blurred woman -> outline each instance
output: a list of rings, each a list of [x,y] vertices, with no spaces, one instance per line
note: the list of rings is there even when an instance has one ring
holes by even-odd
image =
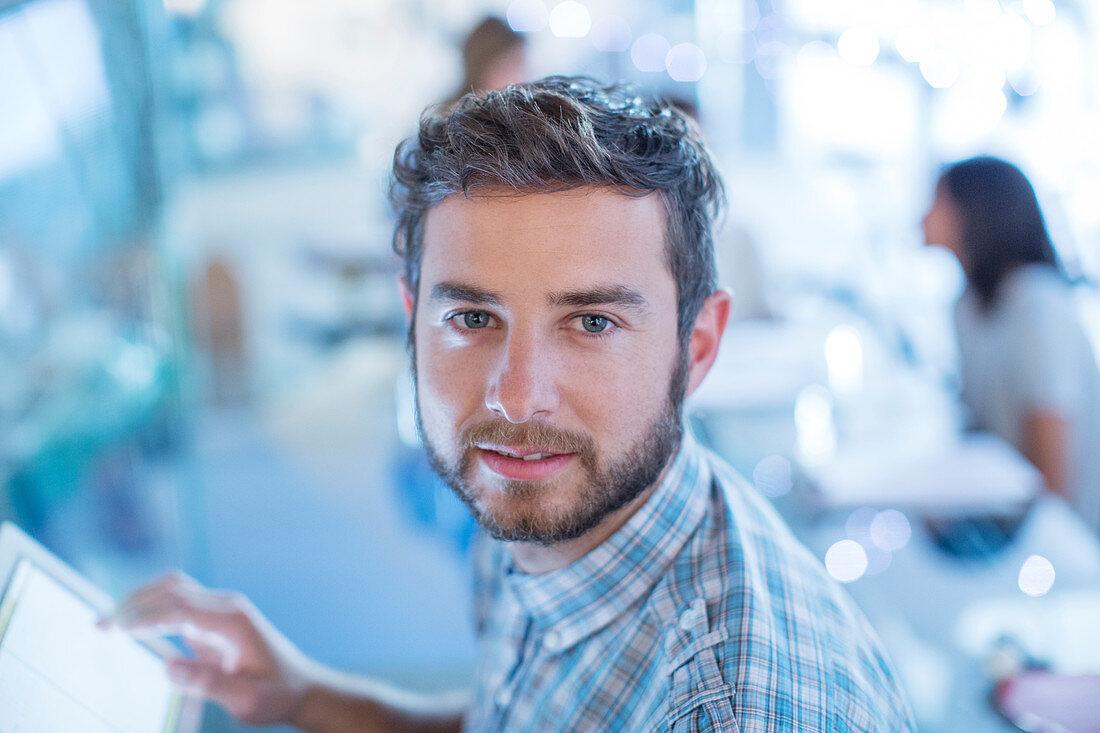
[[[968,285],[956,305],[955,317],[961,365],[963,403],[969,410],[972,428],[991,431],[1008,441],[1039,469],[1049,489],[1066,497],[1093,529],[1100,532],[1100,381],[1095,356],[1082,327],[1070,286],[1057,260],[1032,186],[1016,167],[996,158],[980,157],[957,163],[946,169],[936,187],[935,198],[923,222],[926,242],[946,247],[960,260]]]
[[[463,79],[458,90],[445,103],[452,104],[468,92],[498,90],[511,84],[529,81],[525,36],[510,29],[508,24],[499,18],[490,16],[483,19],[466,37],[462,47],[463,63]]]

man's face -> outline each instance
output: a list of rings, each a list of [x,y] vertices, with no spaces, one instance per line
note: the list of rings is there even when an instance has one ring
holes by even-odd
[[[433,466],[467,504],[484,527],[498,538],[548,543],[579,537],[654,483],[680,439],[680,406],[685,388],[686,364],[677,339],[677,292],[664,255],[664,211],[658,196],[630,197],[599,187],[566,192],[517,196],[450,196],[429,212],[425,224],[420,280],[413,326],[419,424]]]

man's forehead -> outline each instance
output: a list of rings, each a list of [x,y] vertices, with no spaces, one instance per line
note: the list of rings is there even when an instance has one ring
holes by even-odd
[[[643,292],[664,285],[660,282],[670,277],[664,245],[664,211],[659,195],[629,196],[610,188],[583,188],[560,192],[514,195],[492,192],[488,195],[449,196],[429,213],[424,232],[421,269],[427,292],[440,281],[477,285],[499,292],[527,288],[526,295],[618,285],[629,286]]]
[[[423,236],[418,293],[437,302],[456,299],[435,296],[458,293],[461,287],[480,289],[479,298],[460,298],[465,302],[491,303],[493,298],[518,306],[618,303],[635,312],[668,306],[676,292],[664,243],[664,208],[660,195],[630,196],[610,188],[583,188],[560,192],[517,195],[450,196],[430,211]],[[614,290],[616,298],[607,297]]]
[[[660,194],[639,192],[608,186],[584,186],[559,191],[543,192],[517,192],[511,189],[495,188],[475,189],[468,194],[458,193],[450,194],[428,211],[426,217],[426,230],[461,228],[488,223],[497,231],[519,231],[558,230],[573,227],[587,227],[595,229],[617,229],[632,221],[651,227],[655,219],[660,221],[659,231],[663,234],[664,214]]]

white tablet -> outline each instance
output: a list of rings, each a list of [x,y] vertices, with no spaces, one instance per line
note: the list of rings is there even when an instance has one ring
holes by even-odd
[[[11,523],[5,522],[0,528],[0,731],[80,731],[84,733],[188,733],[197,730],[202,702],[186,696],[168,680],[162,656],[170,651],[169,644],[141,643],[116,628],[106,632],[95,628],[96,620],[113,606],[112,600]]]

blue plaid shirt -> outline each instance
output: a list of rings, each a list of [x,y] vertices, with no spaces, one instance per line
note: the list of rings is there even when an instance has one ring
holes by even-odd
[[[875,635],[846,593],[826,575],[820,563],[794,538],[769,504],[718,458],[687,437],[650,499],[610,538],[569,567],[533,576],[514,568],[507,546],[489,541],[481,554],[476,585],[480,650],[475,697],[464,722],[470,731],[670,731],[677,733],[700,731],[878,731],[897,733],[915,730],[909,708]]]

